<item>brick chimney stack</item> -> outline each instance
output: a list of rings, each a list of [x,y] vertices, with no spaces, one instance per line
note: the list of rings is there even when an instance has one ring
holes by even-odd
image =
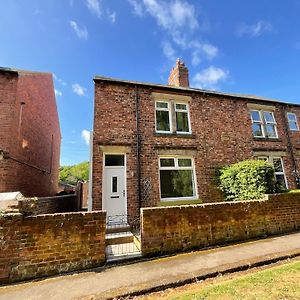
[[[176,64],[172,69],[169,76],[168,83],[170,85],[172,85],[180,87],[189,87],[189,74],[188,69],[185,65],[183,61],[182,62],[179,58],[176,60]]]

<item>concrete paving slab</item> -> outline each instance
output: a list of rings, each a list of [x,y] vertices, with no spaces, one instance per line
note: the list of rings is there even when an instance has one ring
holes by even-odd
[[[33,300],[46,299],[54,299],[58,300],[63,299],[103,299],[131,293],[138,293],[145,290],[152,290],[159,289],[165,286],[179,285],[183,283],[191,282],[197,278],[204,278],[208,276],[214,276],[219,272],[224,272],[232,270],[244,269],[251,265],[262,264],[267,261],[276,260],[300,255],[300,232],[288,235],[243,243],[235,245],[207,250],[181,254],[136,263],[128,265],[116,266],[109,268],[99,268],[80,273],[77,273],[54,277],[42,280],[10,285],[0,287],[0,300],[8,299],[12,300],[23,299]]]

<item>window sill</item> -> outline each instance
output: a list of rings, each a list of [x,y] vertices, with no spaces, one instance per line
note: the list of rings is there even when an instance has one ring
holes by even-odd
[[[194,205],[201,204],[204,202],[200,199],[192,199],[174,200],[167,200],[161,199],[159,203],[158,202],[158,206],[172,206],[189,205]]]
[[[183,134],[177,133],[164,133],[154,132],[154,136],[159,137],[173,137],[180,138],[195,139],[196,137],[196,135],[191,133],[181,133]]]
[[[274,138],[262,137],[253,137],[253,140],[256,141],[264,141],[277,142],[281,142],[282,140],[278,138]]]

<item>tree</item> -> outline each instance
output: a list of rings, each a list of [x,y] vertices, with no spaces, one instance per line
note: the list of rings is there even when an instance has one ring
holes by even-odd
[[[71,184],[75,184],[79,181],[87,181],[89,176],[89,163],[90,162],[87,161],[71,166],[61,166],[60,169],[59,179],[62,183],[63,182]]]

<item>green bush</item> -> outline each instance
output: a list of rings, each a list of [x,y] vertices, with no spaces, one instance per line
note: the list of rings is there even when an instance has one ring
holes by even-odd
[[[221,168],[219,178],[220,189],[225,193],[226,200],[246,200],[257,199],[261,198],[264,194],[268,193],[272,193],[275,191],[274,168],[270,163],[260,160],[247,160],[225,167]]]

